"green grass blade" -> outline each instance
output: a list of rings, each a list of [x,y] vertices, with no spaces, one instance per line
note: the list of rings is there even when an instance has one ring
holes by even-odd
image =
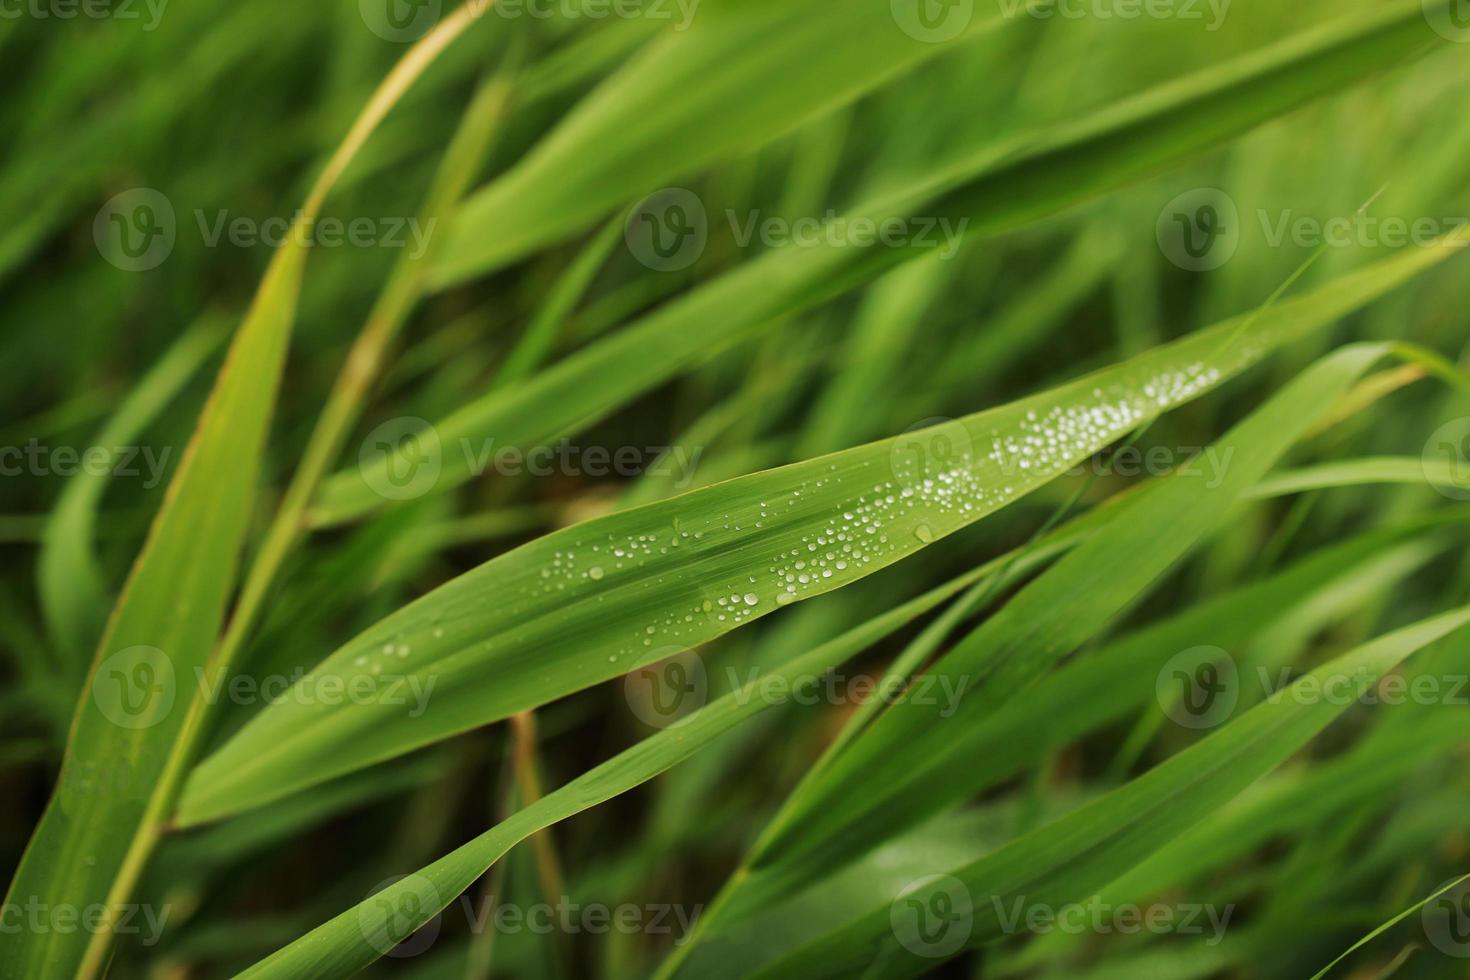
[[[1245,492],[1270,470],[1311,425],[1317,415],[1389,349],[1384,344],[1348,347],[1310,368],[1211,447],[1229,462],[1218,481],[1206,481],[1180,472],[1124,502],[1108,525],[1028,586],[945,655],[927,673],[947,690],[963,692],[963,698],[943,702],[950,715],[939,716],[934,698],[908,698],[898,702],[797,789],[753,849],[743,869],[704,920],[707,928],[720,915],[737,918],[861,855],[894,834],[976,792],[991,777],[992,768],[973,761],[994,749],[987,721],[1019,698],[1048,670],[1124,612],[1204,536],[1223,524]]]
[[[946,219],[969,235],[993,234],[1019,227],[1210,149],[1313,98],[1334,93],[1373,72],[1434,48],[1439,39],[1424,23],[1420,0],[1404,0],[1372,15],[1329,24],[1261,51],[1145,92],[1100,116],[1094,113],[993,145],[959,163],[936,166],[917,186],[892,199],[868,202],[839,221],[914,216]],[[441,443],[455,450],[463,439],[476,445],[493,435],[497,445],[529,450],[577,429],[740,339],[926,252],[918,248],[859,247],[840,239],[844,244],[777,248],[681,298],[514,389],[493,391],[435,424]],[[340,472],[325,485],[311,516],[314,524],[336,524],[386,504],[375,490],[391,472],[413,468],[415,459],[396,451],[361,471]],[[422,492],[444,492],[473,478],[474,456],[451,450]]]
[[[108,483],[109,474],[83,470],[70,480],[46,522],[38,565],[38,593],[50,633],[67,657],[66,671],[80,677],[100,637],[112,599],[92,550],[97,510]],[[110,451],[133,442],[183,388],[225,336],[215,320],[206,320],[180,337],[121,404],[91,444]]]
[[[385,694],[335,706],[288,694],[198,767],[183,798],[180,817],[188,823],[212,819],[544,703],[708,641],[796,601],[829,592],[891,564],[1022,496],[1173,406],[1192,400],[1252,364],[1277,346],[1327,324],[1453,251],[1447,247],[1405,255],[1273,308],[1225,323],[1056,389],[941,427],[743,478],[551,534],[463,575],[367,630],[328,657],[296,687],[300,691],[329,677]]]
[[[33,903],[80,909],[101,905],[104,915],[97,929],[22,931],[0,948],[0,975],[34,977],[94,977],[105,970],[115,922],[122,916],[177,795],[204,712],[202,699],[194,695],[194,671],[204,668],[219,636],[246,536],[308,254],[302,235],[292,235],[274,255],[231,348],[163,503],[108,622],[75,713],[59,782],[7,893],[7,905]],[[443,23],[408,54],[369,103],[309,194],[297,221],[316,216],[334,182],[403,91],[471,20],[464,10]]]
[[[797,0],[785,3],[705,3],[686,30],[668,31],[596,90],[517,166],[469,199],[453,224],[434,279],[441,285],[451,284],[513,261],[608,215],[612,210],[729,155],[751,151],[815,117],[849,103],[980,32],[1006,23],[998,10],[973,18],[966,30],[940,44],[921,41],[899,29],[888,6],[852,0]]]
[[[947,886],[961,894],[956,910],[968,927],[962,946],[971,947],[998,940],[1007,933],[1001,919],[1015,909],[1054,908],[1080,900],[1168,842],[1285,761],[1349,707],[1302,693],[1332,677],[1381,677],[1417,651],[1470,624],[1470,608],[1461,608],[1423,621],[1381,637],[1321,667],[1213,735],[1095,803],[1027,835],[975,863],[952,872],[962,891],[945,879],[923,885],[905,897],[921,908]],[[888,903],[756,975],[763,977],[917,976],[934,968],[944,956],[918,956],[899,944]]]

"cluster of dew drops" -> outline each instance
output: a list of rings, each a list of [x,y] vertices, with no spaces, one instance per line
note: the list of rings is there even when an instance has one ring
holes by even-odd
[[[1017,492],[966,453],[960,453],[944,468],[899,473],[896,464],[894,478],[873,483],[819,530],[802,534],[796,543],[773,556],[763,576],[747,575],[744,580],[706,594],[695,606],[668,614],[642,629],[639,646],[706,638],[704,624],[712,620],[727,628],[833,587],[831,580],[933,541],[938,535],[928,522],[912,525],[912,539],[888,532],[916,510],[925,515],[949,516],[944,533],[1009,501]],[[1197,363],[1182,369],[1158,373],[1142,387],[1093,388],[1089,400],[1039,413],[1032,410],[1007,430],[991,430],[989,460],[1007,474],[1024,471],[1023,480],[1058,473],[1134,428],[1161,408],[1185,399],[1218,381],[1219,372]],[[834,462],[825,476],[807,482],[776,499],[761,501],[753,520],[733,518],[728,513],[693,530],[676,518],[667,531],[647,530],[637,534],[615,535],[556,551],[540,574],[543,595],[602,580],[609,574],[724,534],[764,528],[786,509],[797,507],[803,496],[883,464],[869,460],[844,475]],[[384,653],[406,655],[406,648],[389,644]],[[666,580],[647,582],[650,588]]]
[[[1220,371],[1194,363],[1183,369],[1158,373],[1138,389],[1116,385],[1108,389],[1092,388],[1090,399],[1080,404],[1054,406],[1043,414],[1030,410],[1013,432],[993,434],[989,459],[1008,474],[1050,475],[1063,470],[1133,430],[1166,407],[1184,401],[1220,380]],[[1000,495],[1009,498],[1013,489],[1007,486]]]

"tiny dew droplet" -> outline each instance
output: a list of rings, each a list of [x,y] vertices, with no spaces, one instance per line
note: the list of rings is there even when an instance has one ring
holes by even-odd
[[[793,592],[781,592],[776,597],[777,604],[783,606],[795,601],[797,597]]]
[[[594,566],[590,568],[588,573],[590,578],[595,581],[603,579],[604,571],[600,566]]]
[[[915,535],[921,542],[928,543],[932,542],[934,538],[933,532],[927,524],[919,524],[915,530]]]
[[[757,605],[759,601],[758,596],[754,593],[747,593],[744,597],[744,603],[748,606],[753,606]]]

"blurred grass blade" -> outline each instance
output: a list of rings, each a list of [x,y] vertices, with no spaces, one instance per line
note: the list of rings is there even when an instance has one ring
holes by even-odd
[[[534,317],[495,375],[494,386],[499,387],[517,382],[537,369],[546,359],[554,347],[558,333],[622,237],[622,229],[620,223],[612,222],[586,244],[576,259],[558,279]]]
[[[1094,112],[991,146],[957,164],[930,166],[931,173],[894,198],[871,202],[836,220],[840,222],[915,217],[947,220],[964,235],[993,234],[1022,226],[1204,151],[1319,96],[1332,94],[1371,73],[1437,47],[1418,0],[1401,0],[1372,15],[1329,24],[1247,56],[1141,93],[1100,115]],[[822,245],[778,247],[682,297],[515,388],[494,390],[437,423],[433,429],[445,451],[434,476],[419,492],[445,492],[475,476],[475,454],[460,449],[494,437],[495,445],[529,451],[591,422],[737,340],[927,252],[916,245],[906,249],[854,245],[847,236],[822,236]],[[333,524],[387,504],[376,491],[393,473],[416,469],[417,458],[405,447],[397,447],[360,471],[340,472],[325,484],[310,519],[316,524]],[[456,252],[451,241],[440,256]]]
[[[940,892],[956,897],[955,912],[969,928],[960,948],[971,948],[1001,939],[1008,933],[1002,921],[1019,908],[1022,923],[1029,908],[1057,908],[1081,900],[1204,818],[1299,750],[1350,706],[1311,693],[1336,677],[1378,679],[1417,651],[1470,624],[1470,607],[1463,607],[1392,632],[1322,666],[1214,734],[1100,800],[1020,838],[991,855],[894,898],[922,909]],[[762,977],[909,977],[927,972],[948,956],[920,956],[901,946],[893,923],[900,920],[885,902],[867,915],[827,935],[755,975]]]
[[[103,579],[93,548],[97,511],[114,466],[120,461],[109,458],[105,473],[85,468],[69,480],[45,526],[38,564],[38,594],[49,632],[65,656],[64,671],[80,680],[100,638],[113,597]],[[124,400],[91,444],[113,453],[135,441],[190,380],[225,337],[222,322],[209,317],[181,336]]]
[[[792,0],[754,3],[706,1],[686,29],[666,31],[624,68],[604,82],[517,166],[471,197],[453,223],[434,279],[442,286],[488,272],[581,229],[628,202],[732,154],[750,152],[816,116],[849,103],[987,29],[1007,23],[998,9],[973,18],[963,31],[940,44],[919,40],[899,28],[888,5],[856,0]]]
[[[769,671],[739,689],[689,715],[553,791],[450,854],[339,915],[244,973],[249,977],[343,977],[367,966],[443,909],[515,845],[543,829],[645,783],[698,752],[721,735],[774,704],[758,692],[766,683],[807,684],[981,579],[1002,570],[1006,557],[986,564],[850,630],[815,649]],[[1028,560],[1014,569],[1019,573],[1075,542],[1075,534],[1065,533],[1034,551]]]
[[[103,909],[98,929],[24,929],[0,947],[0,975],[11,977],[93,977],[105,970],[115,921],[121,918],[178,792],[201,721],[203,701],[194,692],[194,672],[204,666],[219,635],[249,523],[273,409],[282,374],[307,257],[306,236],[292,233],[273,257],[230,350],[176,474],[110,618],[76,710],[59,782],[8,891],[7,904]],[[368,104],[308,195],[296,225],[315,217],[337,177],[406,88],[471,19],[463,12],[447,19],[409,52]]]
[[[1470,479],[1454,461],[1448,458],[1412,457],[1369,457],[1360,459],[1340,460],[1302,468],[1267,478],[1251,492],[1260,496],[1271,496],[1306,492],[1336,487],[1375,484],[1418,485],[1460,491],[1470,490]]]
[[[1373,930],[1344,952],[1311,978],[1311,980],[1324,980],[1337,965],[1400,922],[1438,898],[1470,880],[1470,875],[1466,875],[1451,880],[1420,901],[1410,906]]]
[[[1143,423],[1200,395],[1253,364],[1275,347],[1322,327],[1454,251],[1444,246],[1402,255],[1312,293],[1224,323],[1055,389],[939,427],[732,481],[548,535],[463,575],[373,626],[327,658],[294,689],[305,691],[327,678],[384,694],[333,707],[289,693],[198,766],[184,795],[180,817],[186,824],[213,819],[547,702],[710,640],[793,602],[825,593],[877,571],[1028,493]]]
[[[1019,698],[1046,672],[1132,606],[1175,563],[1232,513],[1243,494],[1274,466],[1310,426],[1324,404],[1330,404],[1388,351],[1387,345],[1357,345],[1342,350],[1310,368],[1213,444],[1214,458],[1230,460],[1211,481],[1181,470],[1123,503],[1107,526],[1029,585],[946,654],[926,673],[946,690],[964,694],[945,703],[946,715],[939,715],[934,699],[907,697],[899,701],[797,788],[756,844],[741,873],[704,918],[706,928],[721,915],[737,918],[869,851],[890,836],[975,793],[990,778],[991,768],[974,762],[993,748],[988,720]]]

